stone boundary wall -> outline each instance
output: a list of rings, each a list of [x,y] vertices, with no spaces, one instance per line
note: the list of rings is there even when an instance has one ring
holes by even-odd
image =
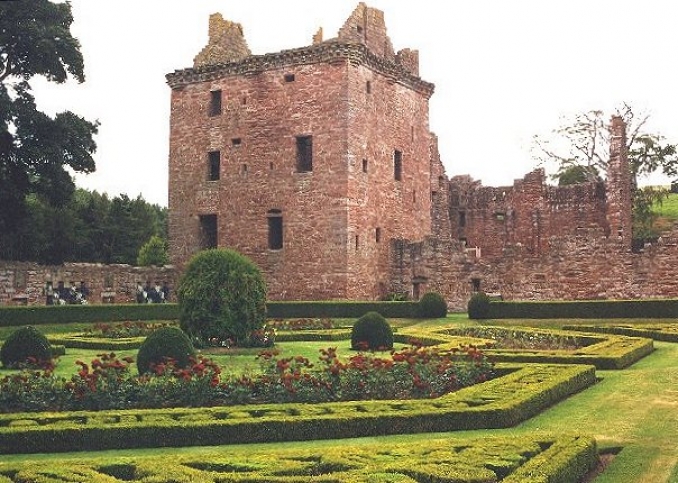
[[[0,305],[46,305],[46,288],[49,281],[56,291],[59,282],[63,282],[65,287],[78,286],[83,281],[90,292],[88,302],[93,304],[106,303],[136,303],[136,292],[138,283],[144,285],[149,281],[151,285],[167,283],[170,288],[170,301],[174,301],[174,291],[178,277],[178,272],[173,266],[155,267],[137,267],[120,264],[111,265],[84,263],[67,263],[63,265],[48,266],[27,262],[14,262],[0,261]]]
[[[678,297],[678,278],[676,274],[676,261],[678,257],[678,228],[674,228],[653,244],[648,244],[641,253],[632,253],[619,237],[605,237],[602,229],[581,229],[574,235],[549,238],[549,253],[536,257],[520,246],[506,247],[502,256],[497,258],[476,257],[476,251],[465,249],[460,242],[430,238],[419,244],[396,239],[392,244],[391,291],[395,293],[423,293],[430,290],[439,291],[453,310],[465,310],[469,298],[478,289],[488,293],[499,295],[505,300],[571,300],[663,298]]]

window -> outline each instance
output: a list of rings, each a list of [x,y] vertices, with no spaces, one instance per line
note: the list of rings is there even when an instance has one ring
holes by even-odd
[[[460,211],[459,214],[459,227],[465,227],[466,225],[466,212],[462,211]]]
[[[244,163],[241,166],[241,174],[244,176],[246,176],[248,172],[248,165]]]
[[[416,190],[413,190],[412,195],[412,201],[414,205],[416,202]]]
[[[242,142],[241,138],[234,138],[230,141],[232,142],[232,146],[237,147],[235,146],[240,146]]]
[[[297,172],[312,172],[312,136],[296,136],[297,158]]]
[[[210,97],[209,116],[216,116],[221,115],[222,111],[222,90],[216,90],[214,91],[210,91]]]
[[[283,219],[281,210],[277,209],[272,209],[267,212],[268,226],[268,248],[274,250],[278,250],[283,248]]]
[[[402,181],[402,152],[395,149],[393,158],[394,166],[394,179],[398,181]]]
[[[272,162],[270,162],[269,165],[270,170],[274,170],[274,163]]]
[[[472,278],[471,281],[472,286],[472,290],[475,294],[476,293],[481,291],[481,279],[477,278]]]
[[[359,235],[355,235],[355,251],[358,251],[359,249]]]
[[[369,172],[368,171],[368,163],[367,159],[363,159],[362,162],[362,171],[365,173]]]
[[[371,93],[371,81],[368,80],[366,83],[366,93],[369,94]]]
[[[217,248],[218,244],[217,218],[217,214],[199,215],[200,233],[199,232],[200,240],[200,249],[206,249]]]
[[[378,226],[375,230],[375,241],[378,243],[380,243],[381,239],[381,230]]]
[[[208,181],[215,181],[220,179],[220,151],[212,151],[208,153]]]
[[[294,82],[295,80],[295,75],[291,73],[289,73],[284,75],[284,81],[287,83]]]

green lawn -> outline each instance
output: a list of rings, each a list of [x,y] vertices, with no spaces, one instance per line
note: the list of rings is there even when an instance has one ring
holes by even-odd
[[[269,448],[335,448],[339,445],[347,451],[353,446],[363,446],[378,443],[417,445],[433,438],[441,438],[456,442],[471,438],[490,436],[504,436],[545,433],[560,434],[578,432],[594,436],[604,452],[621,449],[603,474],[596,479],[595,483],[630,483],[661,482],[678,483],[678,364],[678,344],[655,342],[656,351],[627,369],[620,371],[598,371],[599,383],[551,408],[538,416],[511,429],[364,438],[349,440],[296,442],[221,447],[217,450],[246,454],[251,451],[265,451]],[[118,457],[189,454],[196,455],[212,453],[218,448],[187,447],[183,448],[112,451],[88,453],[88,457]],[[518,326],[559,327],[565,325],[615,323],[620,321],[578,321],[568,320],[546,321],[491,321],[492,325]],[[283,343],[283,351],[305,351],[305,355],[314,360],[320,347],[341,346],[343,342]],[[50,461],[81,457],[78,453],[60,454],[35,455],[3,455],[3,461]],[[473,323],[462,315],[454,314],[444,320],[415,322],[419,325],[436,326]],[[237,367],[242,356],[219,356],[214,358],[225,367]],[[71,362],[66,356],[60,364],[65,366]]]
[[[674,220],[678,219],[678,193],[670,193],[668,198],[662,201],[661,205],[655,205],[654,211],[661,216]]]

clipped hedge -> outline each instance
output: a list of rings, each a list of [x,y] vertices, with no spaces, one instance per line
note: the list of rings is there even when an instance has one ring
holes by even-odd
[[[295,301],[290,302],[274,301],[268,301],[267,306],[268,317],[273,318],[358,318],[368,312],[375,311],[387,318],[419,318],[419,302],[405,301]]]
[[[76,323],[85,323],[131,321],[173,320],[179,318],[179,309],[177,304],[172,303],[164,304],[111,304],[89,305],[39,306],[25,306],[21,307],[11,306],[0,307],[0,327],[32,325]]]
[[[645,299],[643,300],[597,300],[575,301],[549,301],[523,302],[491,301],[488,319],[571,319],[654,318],[678,318],[678,299]]]
[[[0,415],[0,453],[8,454],[155,447],[177,447],[191,445],[211,445],[349,438],[398,434],[512,427],[569,396],[595,384],[595,367],[579,365],[544,365],[514,366],[504,365],[500,369],[504,376],[431,400],[363,401],[323,403],[310,405],[301,403],[249,405],[207,408],[181,408],[161,410],[125,410],[61,413],[17,413]]]
[[[25,481],[65,481],[118,481],[190,482],[237,481],[295,483],[302,481],[316,481],[354,483],[388,483],[421,481],[478,483],[491,481],[516,482],[570,483],[579,480],[596,462],[596,443],[592,438],[575,435],[530,435],[505,437],[474,437],[456,441],[442,438],[422,440],[415,444],[386,442],[363,444],[343,442],[315,448],[281,447],[251,450],[244,453],[225,448],[202,454],[132,455],[124,457],[83,455],[76,460],[15,462],[3,464],[3,473],[14,477],[0,482]]]

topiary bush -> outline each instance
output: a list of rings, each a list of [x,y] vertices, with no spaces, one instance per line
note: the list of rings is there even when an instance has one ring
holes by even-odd
[[[482,292],[476,292],[470,299],[467,306],[468,314],[469,319],[485,319],[489,318],[490,306],[490,298],[486,293]]]
[[[418,309],[419,317],[424,318],[442,318],[447,316],[447,305],[443,297],[438,292],[426,292],[418,302]]]
[[[151,333],[144,341],[140,347],[137,356],[137,366],[139,374],[144,374],[151,370],[153,365],[164,362],[168,359],[172,359],[176,367],[183,368],[188,366],[191,360],[197,354],[188,336],[178,327],[169,326],[160,328]]]
[[[52,350],[51,345],[45,336],[32,326],[26,326],[11,333],[0,349],[0,359],[4,367],[11,368],[26,365],[39,365],[52,359]]]
[[[180,310],[180,326],[198,345],[220,345],[228,339],[237,345],[246,345],[253,331],[262,329],[266,320],[266,284],[259,268],[248,258],[230,249],[211,249],[200,252],[191,259],[179,284],[177,293]]]
[[[377,312],[367,312],[354,323],[351,336],[351,347],[355,350],[389,350],[393,348],[393,333],[391,327],[385,318]]]

